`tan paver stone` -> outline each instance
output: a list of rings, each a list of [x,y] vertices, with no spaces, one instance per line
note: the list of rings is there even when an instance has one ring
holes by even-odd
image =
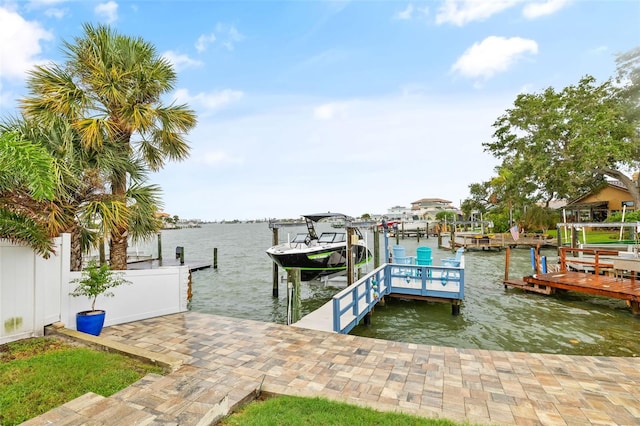
[[[131,419],[147,420],[134,410],[143,408],[156,417],[151,424],[194,424],[212,414],[221,397],[227,395],[230,406],[251,396],[260,385],[265,392],[331,397],[338,400],[388,409],[415,411],[423,415],[487,424],[549,425],[564,424],[640,424],[640,360],[632,358],[586,357],[461,349],[393,342],[327,333],[281,325],[189,312],[105,328],[102,338],[174,357],[186,364],[165,377],[144,379],[111,397],[127,403],[124,407],[98,401],[85,411],[94,416],[131,408]],[[82,417],[85,423],[92,422],[91,416]]]
[[[567,424],[560,414],[561,413],[537,410],[537,415],[540,421],[544,425],[556,425],[561,426]]]

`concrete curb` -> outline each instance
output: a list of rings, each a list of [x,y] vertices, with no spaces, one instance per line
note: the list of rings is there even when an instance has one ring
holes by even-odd
[[[111,351],[134,357],[161,367],[169,372],[175,371],[183,365],[184,361],[173,356],[150,351],[145,349],[129,345],[98,336],[91,335],[62,327],[54,326],[45,327],[45,335],[60,335],[106,351]]]

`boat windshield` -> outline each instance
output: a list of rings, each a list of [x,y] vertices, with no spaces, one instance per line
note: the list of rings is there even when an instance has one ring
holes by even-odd
[[[325,232],[320,235],[318,243],[333,243],[342,242],[346,241],[346,234],[344,233],[337,233]]]
[[[290,242],[293,243],[305,243],[305,241],[308,236],[308,234],[304,233],[300,233],[295,236],[295,238]]]

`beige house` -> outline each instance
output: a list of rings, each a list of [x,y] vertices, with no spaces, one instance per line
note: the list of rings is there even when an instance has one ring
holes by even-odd
[[[605,187],[569,202],[564,208],[567,222],[602,222],[609,216],[614,213],[622,211],[625,205],[627,211],[632,211],[636,209],[633,202],[633,199],[627,189],[621,182],[615,181],[610,181]]]
[[[413,215],[418,217],[423,220],[435,220],[437,213],[444,211],[458,214],[458,209],[451,204],[451,201],[438,198],[424,198],[419,200],[418,200],[411,203],[411,211]]]

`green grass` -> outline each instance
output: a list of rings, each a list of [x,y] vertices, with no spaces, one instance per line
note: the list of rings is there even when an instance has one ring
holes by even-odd
[[[48,411],[88,392],[92,392],[104,396],[109,396],[133,383],[150,372],[162,373],[162,369],[139,360],[119,354],[99,351],[83,347],[74,346],[55,338],[46,337],[23,340],[0,346],[0,425],[15,425]]]
[[[443,419],[431,419],[398,413],[382,412],[367,408],[327,400],[320,398],[307,398],[287,396],[279,396],[253,402],[225,419],[218,424],[225,426],[261,426],[302,425],[313,426],[338,425],[361,426],[377,425],[382,426],[409,425],[452,426],[461,424]]]

